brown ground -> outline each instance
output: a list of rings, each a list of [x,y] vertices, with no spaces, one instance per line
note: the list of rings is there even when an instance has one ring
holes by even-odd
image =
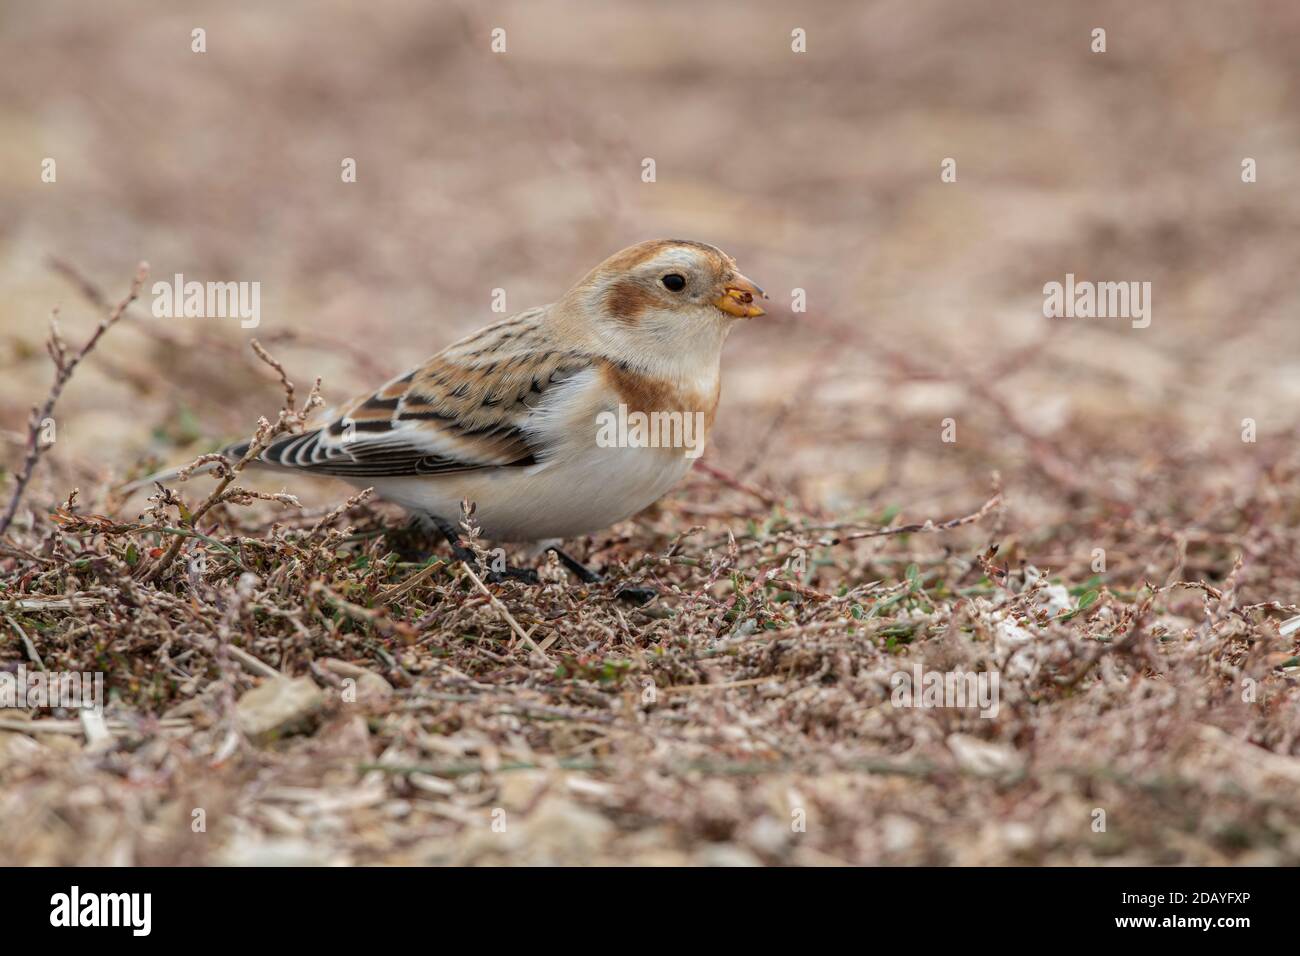
[[[74,713],[0,711],[0,863],[390,862],[395,863],[1300,863],[1298,634],[1278,632],[1300,603],[1300,283],[1300,7],[1291,2],[1183,3],[412,3],[3,4],[0,14],[0,411],[6,504],[23,457],[27,410],[47,393],[52,369],[41,348],[51,308],[75,348],[105,314],[46,260],[54,255],[117,301],[142,258],[155,276],[262,282],[262,324],[151,317],[149,291],[75,373],[53,415],[58,430],[0,550],[0,653],[5,667],[103,670],[111,739],[94,744]],[[463,567],[401,560],[391,510],[363,505],[311,529],[351,493],[340,485],[290,483],[303,505],[225,502],[191,523],[213,480],[178,485],[187,511],[112,496],[113,483],[247,434],[282,402],[277,376],[251,353],[253,335],[285,365],[301,400],[317,375],[329,400],[380,382],[490,319],[492,289],[506,288],[511,310],[548,300],[615,248],[662,234],[716,242],[776,295],[774,313],[732,337],[716,434],[703,466],[655,510],[574,547],[617,579],[661,589],[644,611],[546,568],[547,586],[475,585]],[[1065,277],[1153,283],[1153,322],[1141,330],[1120,319],[1043,319],[1042,286]],[[914,665],[998,673],[1000,713],[892,707],[890,676]],[[301,679],[306,719],[276,735],[240,734],[276,671]],[[955,528],[847,539],[850,534],[979,514]],[[1108,53],[1088,52],[1092,27],[1108,29]],[[507,54],[489,52],[495,26],[507,28]],[[190,52],[192,28],[206,28],[208,53]],[[342,158],[358,160],[358,182],[340,182]],[[957,159],[957,183],[939,182],[944,157]],[[789,51],[793,28],[807,30],[808,53]],[[1241,182],[1242,158],[1258,161],[1258,183]],[[792,289],[806,289],[808,312],[790,312]],[[640,181],[642,158],[656,159],[657,183]],[[57,160],[57,182],[40,181],[43,158]],[[806,569],[782,568],[802,547]]]

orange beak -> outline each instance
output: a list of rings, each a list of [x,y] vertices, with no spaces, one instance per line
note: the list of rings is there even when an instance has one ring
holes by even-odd
[[[764,315],[764,309],[754,303],[755,297],[768,298],[761,288],[743,275],[736,273],[726,284],[722,295],[713,300],[713,304],[721,310],[736,317],[749,318]]]

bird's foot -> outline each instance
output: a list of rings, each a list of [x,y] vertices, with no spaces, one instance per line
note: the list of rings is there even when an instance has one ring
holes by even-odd
[[[502,571],[488,571],[487,580],[493,583],[499,583],[505,580],[512,579],[531,585],[537,585],[541,583],[537,570],[526,568],[519,568],[507,565]]]
[[[608,579],[587,567],[583,564],[556,546],[548,549],[555,553],[568,570],[586,584],[606,584]],[[639,605],[645,605],[657,595],[657,591],[651,588],[637,587],[620,588],[616,593],[616,597]]]
[[[483,569],[476,554],[464,545],[455,527],[448,522],[438,518],[433,518],[434,525],[440,530],[450,546],[455,559],[463,562],[482,573]],[[517,580],[530,585],[540,584],[540,578],[536,570],[506,565],[498,568],[485,569],[484,579],[492,583],[499,583],[505,580]],[[606,579],[557,547],[552,547],[548,549],[553,551],[568,570],[586,584],[607,584]],[[620,588],[615,594],[619,599],[642,605],[647,603],[657,595],[656,589],[641,587]]]
[[[452,545],[453,557],[482,576],[488,583],[500,583],[507,580],[517,580],[530,585],[540,584],[540,577],[534,569],[516,567],[506,564],[484,567],[476,553],[461,544],[457,543]]]
[[[619,599],[633,603],[639,606],[647,604],[656,597],[658,593],[656,589],[645,587],[627,587],[619,590],[616,595]]]

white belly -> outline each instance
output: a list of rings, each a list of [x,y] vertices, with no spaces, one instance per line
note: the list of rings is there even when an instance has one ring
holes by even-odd
[[[378,494],[414,512],[435,515],[459,525],[462,498],[476,503],[475,519],[488,539],[511,542],[527,542],[554,538],[567,539],[595,532],[627,518],[654,503],[683,477],[693,463],[680,449],[591,447],[570,458],[527,467],[503,468],[442,476],[399,478],[377,478],[363,484],[372,484]]]

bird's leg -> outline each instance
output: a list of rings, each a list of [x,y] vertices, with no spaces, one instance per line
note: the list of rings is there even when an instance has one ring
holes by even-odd
[[[548,550],[552,551],[566,568],[583,582],[589,584],[598,584],[605,583],[606,579],[601,575],[586,566],[558,547],[552,546]],[[615,596],[638,604],[648,603],[657,593],[654,589],[638,587],[621,588]]]
[[[548,550],[554,552],[564,566],[584,583],[591,584],[605,583],[603,576],[590,569],[558,547],[552,547]]]
[[[432,521],[448,542],[455,558],[466,563],[470,567],[483,571],[477,555],[463,544],[459,534],[454,526],[440,517],[432,516]],[[540,580],[536,570],[514,567],[507,565],[500,571],[488,569],[486,573],[487,580],[493,583],[498,583],[508,577],[531,584],[539,584]]]

